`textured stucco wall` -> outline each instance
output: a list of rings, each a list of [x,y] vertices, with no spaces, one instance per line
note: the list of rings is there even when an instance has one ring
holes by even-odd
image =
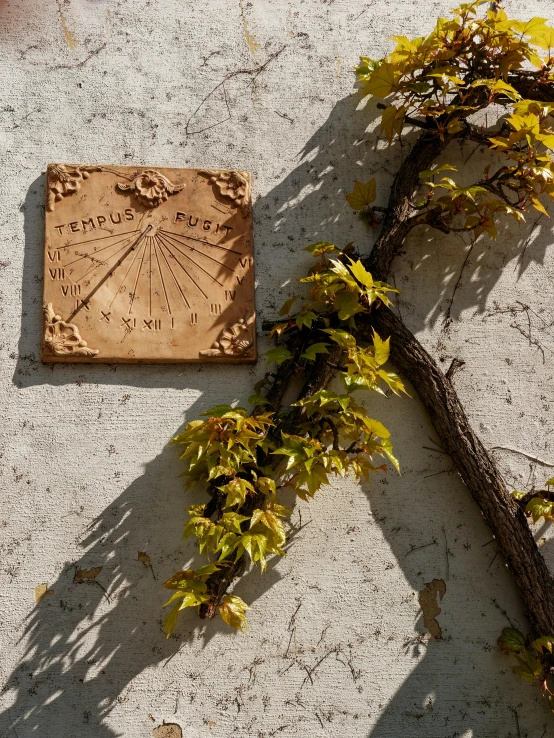
[[[248,632],[236,635],[220,622],[201,624],[191,612],[168,641],[161,630],[162,580],[192,557],[192,544],[180,542],[185,503],[174,452],[164,446],[169,436],[206,408],[230,400],[244,401],[264,367],[106,366],[42,366],[38,360],[41,295],[44,170],[49,161],[250,168],[255,177],[255,239],[259,316],[270,319],[310,260],[301,248],[315,239],[370,241],[342,198],[354,180],[376,174],[383,203],[400,153],[377,142],[374,108],[358,112],[351,69],[361,52],[377,57],[388,50],[390,35],[424,33],[454,3],[374,0],[210,0],[198,3],[158,0],[0,0],[0,141],[1,147],[0,334],[0,737],[5,738],[141,738],[165,721],[179,724],[187,738],[302,736],[442,738],[554,735],[554,725],[537,693],[514,677],[494,642],[507,620],[526,628],[519,601],[486,525],[445,455],[432,451],[434,432],[417,399],[370,398],[371,411],[391,429],[403,470],[360,488],[349,479],[295,509],[294,521],[306,523],[286,558],[272,564],[263,579],[256,571],[242,578],[236,590],[251,606]],[[395,272],[403,318],[446,367],[454,355],[467,361],[455,382],[484,443],[494,451],[510,484],[541,483],[550,468],[507,448],[553,463],[552,315],[554,256],[550,226],[543,220],[518,258],[529,227],[512,227],[495,242],[479,242],[467,261],[446,328],[443,319],[468,249],[460,239],[416,233]],[[418,604],[418,592],[435,578],[447,585],[439,618],[444,640],[430,642]],[[553,16],[551,1],[508,2],[509,12]],[[97,584],[74,584],[75,567],[103,566]],[[54,592],[35,608],[32,589],[44,581]],[[136,560],[139,549],[152,556],[152,572]],[[534,312],[497,309],[530,304]],[[467,160],[470,145],[452,155]]]

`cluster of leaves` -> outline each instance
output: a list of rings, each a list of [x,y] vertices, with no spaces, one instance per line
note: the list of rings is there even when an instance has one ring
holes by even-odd
[[[333,475],[353,474],[357,480],[368,480],[370,473],[386,470],[386,464],[374,461],[378,457],[399,469],[393,454],[389,431],[378,421],[368,416],[364,407],[353,399],[353,391],[363,389],[383,393],[388,388],[397,394],[405,391],[399,376],[382,368],[389,358],[389,343],[374,333],[371,345],[360,344],[354,336],[355,316],[378,301],[390,304],[388,294],[397,291],[373,278],[351,252],[323,242],[306,248],[319,260],[301,282],[309,284],[311,296],[292,317],[290,311],[298,296],[289,299],[280,313],[289,317],[272,331],[282,345],[267,353],[269,363],[291,362],[302,373],[312,372],[319,354],[328,352],[333,343],[342,356],[340,375],[345,392],[320,390],[293,403],[299,418],[294,433],[278,432],[279,416],[263,410],[267,401],[261,393],[267,378],[257,385],[249,401],[255,406],[252,414],[243,408],[221,405],[204,413],[206,418],[193,421],[172,442],[184,448],[181,459],[186,465],[187,486],[205,484],[212,498],[204,505],[191,505],[183,537],[195,537],[200,551],[209,561],[198,569],[179,571],[163,584],[174,593],[166,604],[173,606],[163,622],[169,635],[174,628],[180,611],[189,607],[200,608],[213,601],[225,622],[241,631],[245,624],[246,604],[236,595],[226,594],[219,600],[210,586],[226,568],[246,559],[266,570],[268,555],[284,555],[287,536],[284,521],[292,512],[279,502],[280,491],[291,487],[300,499],[309,500]]]
[[[525,22],[510,19],[498,3],[481,17],[476,16],[482,0],[459,6],[451,19],[439,18],[435,28],[428,36],[412,39],[403,36],[395,37],[396,47],[390,55],[378,60],[362,57],[357,73],[365,95],[389,99],[381,118],[381,130],[390,142],[401,133],[406,124],[417,125],[441,137],[466,136],[487,145],[507,162],[491,173],[491,165],[487,165],[479,181],[464,187],[449,177],[435,178],[444,169],[456,171],[452,165],[447,164],[419,173],[425,196],[414,204],[413,225],[427,224],[445,231],[466,231],[476,238],[484,233],[496,238],[498,215],[509,214],[519,221],[531,207],[547,216],[547,212],[539,197],[544,194],[554,198],[554,171],[549,153],[554,147],[554,106],[522,98],[508,80],[527,65],[536,67],[535,82],[554,81],[554,30],[541,17]],[[495,135],[489,136],[467,120],[492,104],[512,107],[512,114],[504,119]],[[375,182],[358,183],[346,199],[371,222],[379,222],[371,203],[375,198]]]
[[[512,667],[514,673],[524,680],[542,688],[543,693],[548,699],[550,708],[554,713],[554,693],[550,690],[549,681],[552,676],[552,656],[554,645],[554,636],[543,636],[529,642],[519,630],[512,628],[504,628],[498,642],[501,650],[514,654],[517,661]]]
[[[530,493],[518,490],[515,490],[511,493],[513,498],[519,502],[525,504],[525,512],[527,516],[532,518],[533,522],[537,523],[542,516],[545,522],[554,521],[554,500],[552,497],[551,487],[554,486],[554,476],[545,482],[546,490],[534,490]]]
[[[498,642],[501,649],[514,654],[517,662],[512,668],[514,672],[524,680],[541,687],[544,695],[548,698],[550,708],[554,713],[554,694],[550,688],[550,681],[554,673],[552,656],[554,645],[554,636],[543,636],[531,641],[525,638],[521,632],[513,628],[504,628]],[[529,492],[515,490],[511,493],[513,498],[524,508],[526,515],[536,523],[543,517],[545,522],[554,521],[554,500],[551,500],[551,488],[554,484],[554,476],[545,482],[546,490],[533,490]]]
[[[391,103],[384,111],[381,126],[389,140],[401,132],[406,115],[419,115],[434,122],[434,127],[440,135],[455,133],[462,129],[466,118],[492,102],[519,99],[519,94],[508,82],[509,74],[530,64],[544,71],[546,79],[554,79],[553,68],[554,29],[547,26],[545,18],[534,18],[526,22],[509,19],[501,6],[486,11],[484,17],[477,17],[478,7],[486,0],[463,4],[456,9],[452,18],[438,18],[435,28],[427,36],[410,39],[405,36],[395,36],[396,47],[390,55],[378,60],[363,56],[356,71],[358,80],[362,83],[364,94],[382,98],[393,96]],[[541,50],[547,50],[546,55],[541,56]]]

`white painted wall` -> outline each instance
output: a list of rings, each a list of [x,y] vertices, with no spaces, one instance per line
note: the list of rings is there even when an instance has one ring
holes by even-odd
[[[199,3],[164,0],[1,0],[0,5],[0,140],[2,149],[0,267],[1,484],[0,515],[0,737],[5,738],[145,738],[164,720],[180,724],[186,738],[322,736],[388,738],[550,736],[554,725],[537,692],[516,679],[494,643],[507,618],[526,629],[518,598],[479,512],[443,454],[429,451],[434,433],[417,399],[370,399],[371,409],[392,431],[403,470],[360,488],[349,479],[295,510],[294,520],[312,521],[295,540],[288,556],[272,565],[264,577],[249,572],[236,589],[251,606],[248,633],[236,635],[220,622],[202,623],[191,613],[169,641],[161,631],[162,580],[192,557],[192,544],[179,541],[186,503],[174,451],[165,447],[168,437],[209,406],[231,400],[244,401],[264,367],[44,366],[39,363],[44,172],[49,161],[242,168],[254,172],[259,317],[274,318],[277,306],[297,288],[287,280],[304,272],[310,259],[301,247],[318,238],[370,245],[369,237],[343,200],[354,179],[377,175],[383,203],[399,153],[376,144],[375,109],[358,112],[351,70],[359,54],[383,55],[391,35],[424,33],[453,3],[373,0],[213,0]],[[414,236],[395,272],[403,318],[446,367],[454,355],[467,361],[455,382],[486,445],[514,448],[553,463],[552,313],[554,261],[550,226],[543,221],[518,262],[526,228],[513,229],[475,247],[456,295],[449,331],[442,320],[466,253],[459,239],[423,233]],[[417,602],[417,592],[435,577],[447,583],[439,620],[445,639],[429,643]],[[550,469],[508,450],[495,450],[509,483],[543,482]],[[514,324],[529,331],[526,313],[490,315],[494,305],[515,305],[517,300],[532,306],[531,331],[543,348],[531,345]],[[524,16],[553,14],[550,2],[507,2],[508,11]],[[97,585],[73,584],[74,566],[103,566]],[[55,592],[35,608],[32,588],[45,581]],[[150,553],[155,577],[136,559],[138,550]],[[311,667],[333,649],[309,681],[304,665]],[[248,73],[279,52],[260,74]]]

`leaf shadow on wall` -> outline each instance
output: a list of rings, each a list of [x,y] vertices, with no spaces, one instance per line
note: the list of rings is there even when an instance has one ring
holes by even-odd
[[[174,452],[166,450],[145,466],[144,473],[90,524],[84,520],[79,539],[85,551],[78,561],[68,563],[56,581],[48,583],[54,594],[46,597],[31,613],[25,626],[26,655],[7,681],[5,690],[12,704],[0,717],[0,736],[35,734],[45,738],[76,735],[94,738],[114,738],[118,734],[103,721],[113,711],[124,710],[133,688],[133,679],[147,668],[165,663],[187,642],[199,651],[216,636],[222,642],[210,659],[224,658],[226,638],[241,638],[219,622],[199,623],[192,612],[183,618],[177,635],[167,641],[161,630],[162,581],[182,565],[193,548],[180,542],[184,506],[195,501],[190,495],[185,504]],[[291,276],[304,272],[310,258],[300,250],[304,245],[318,239],[370,243],[372,239],[343,203],[343,196],[356,178],[365,180],[375,174],[381,179],[380,190],[386,194],[400,156],[396,147],[376,151],[376,136],[365,131],[378,111],[355,112],[358,98],[352,95],[338,102],[329,117],[303,149],[298,166],[254,205],[258,275],[271,275],[271,284],[284,286],[280,293],[274,286],[260,297],[261,317],[273,318],[281,301],[297,287],[287,283]],[[25,206],[25,267],[20,355],[14,381],[19,387],[45,383],[58,386],[85,376],[88,382],[146,387],[186,387],[202,391],[218,377],[219,367],[155,367],[116,367],[85,365],[50,368],[42,366],[30,352],[38,345],[41,301],[40,254],[44,178],[33,182]],[[448,722],[452,696],[470,680],[490,679],[489,654],[484,643],[483,658],[462,671],[444,674],[444,651],[430,648],[378,719],[370,734],[374,738],[396,737],[401,719],[412,738],[429,738],[429,726],[418,714],[406,717],[417,703],[422,711],[429,693],[435,691],[434,716]],[[373,486],[370,494],[374,515],[412,589],[420,587],[422,566],[414,556],[406,560],[406,540],[396,534],[397,528],[414,529],[413,506],[401,506],[376,495]],[[279,570],[273,565],[263,578],[253,572],[242,579],[237,590],[251,603],[280,579]],[[476,709],[477,700],[457,717],[458,725],[484,736],[490,713]],[[410,412],[416,429],[402,453],[403,467],[416,469],[420,443],[417,416],[424,411],[414,403]],[[433,273],[426,292],[417,288],[424,305],[427,294],[447,294],[446,274]],[[84,569],[103,566],[96,582],[74,584],[75,566]],[[390,489],[408,496],[414,479],[407,471],[401,482],[392,475],[387,478]],[[448,659],[464,660],[467,644],[453,639],[447,643]],[[206,393],[186,412],[189,420],[214,403]],[[422,327],[426,308],[403,316],[413,331]],[[430,262],[431,241],[423,235],[417,264]],[[448,493],[460,504],[469,497],[460,483]],[[226,368],[228,387],[233,377],[252,370],[245,367]],[[540,260],[544,255],[543,245],[528,248],[528,259]],[[484,280],[480,295],[491,289],[497,276],[493,270]],[[152,570],[137,561],[138,550],[151,555]],[[466,289],[461,306],[479,303]],[[195,676],[190,674],[183,687],[193,693]],[[500,720],[511,729],[513,716],[508,712]],[[456,585],[448,583],[443,608]],[[429,579],[445,575],[429,566]],[[406,419],[396,418],[401,437]],[[422,496],[428,494],[428,484],[422,483]],[[371,623],[360,618],[361,629]],[[445,526],[455,525],[446,515]],[[371,674],[365,685],[371,689]]]
[[[67,562],[56,580],[47,582],[50,592],[30,613],[24,625],[25,655],[4,686],[5,699],[15,698],[0,717],[0,736],[37,734],[44,738],[79,735],[94,738],[113,738],[119,734],[102,721],[113,711],[123,710],[133,690],[133,679],[147,668],[169,663],[185,645],[193,648],[196,657],[215,636],[221,636],[216,655],[223,658],[227,639],[241,637],[219,619],[200,621],[195,610],[184,611],[175,634],[167,640],[161,621],[167,611],[161,607],[171,594],[161,586],[162,582],[198,555],[191,540],[180,541],[185,514],[184,507],[201,501],[202,493],[183,493],[183,480],[177,477],[182,469],[176,449],[166,447],[157,457],[145,465],[144,472],[91,523],[76,517],[76,541],[84,553],[75,561]],[[272,560],[264,577],[260,578],[258,572],[248,572],[241,581],[241,592],[248,592],[248,599],[259,597],[281,578]],[[188,673],[186,653],[179,665],[189,675],[179,684],[179,694],[193,693],[196,676]],[[77,570],[89,571],[97,566],[102,568],[95,578],[80,583],[75,580]],[[147,726],[149,708],[145,706],[135,720]],[[202,402],[190,409],[191,419],[206,408]],[[150,567],[138,560],[139,550],[150,555]],[[211,658],[205,669],[211,669]]]

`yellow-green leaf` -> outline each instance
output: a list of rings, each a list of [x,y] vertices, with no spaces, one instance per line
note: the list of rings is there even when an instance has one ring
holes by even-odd
[[[240,631],[247,627],[245,612],[249,608],[241,598],[235,595],[225,595],[222,599],[218,609],[223,620],[230,626]]]
[[[292,357],[291,352],[287,349],[283,347],[279,347],[272,349],[265,353],[268,363],[274,362],[280,364]]]
[[[374,352],[375,358],[378,365],[383,365],[388,360],[390,351],[390,338],[387,338],[384,342],[374,330],[373,335]]]
[[[532,202],[533,206],[535,209],[548,217],[550,217],[547,211],[540,201],[536,198],[532,198]]]
[[[317,353],[328,353],[327,346],[329,345],[325,343],[316,343],[309,346],[303,354],[301,354],[300,358],[304,358],[311,361],[315,361]]]
[[[371,73],[369,80],[364,89],[364,93],[379,97],[385,97],[391,93],[394,89],[399,76],[399,72],[395,66],[389,62],[385,62]]]
[[[375,201],[376,195],[376,179],[372,178],[368,182],[364,183],[360,181],[356,181],[352,192],[348,193],[345,197],[352,209],[357,210],[361,210]]]

